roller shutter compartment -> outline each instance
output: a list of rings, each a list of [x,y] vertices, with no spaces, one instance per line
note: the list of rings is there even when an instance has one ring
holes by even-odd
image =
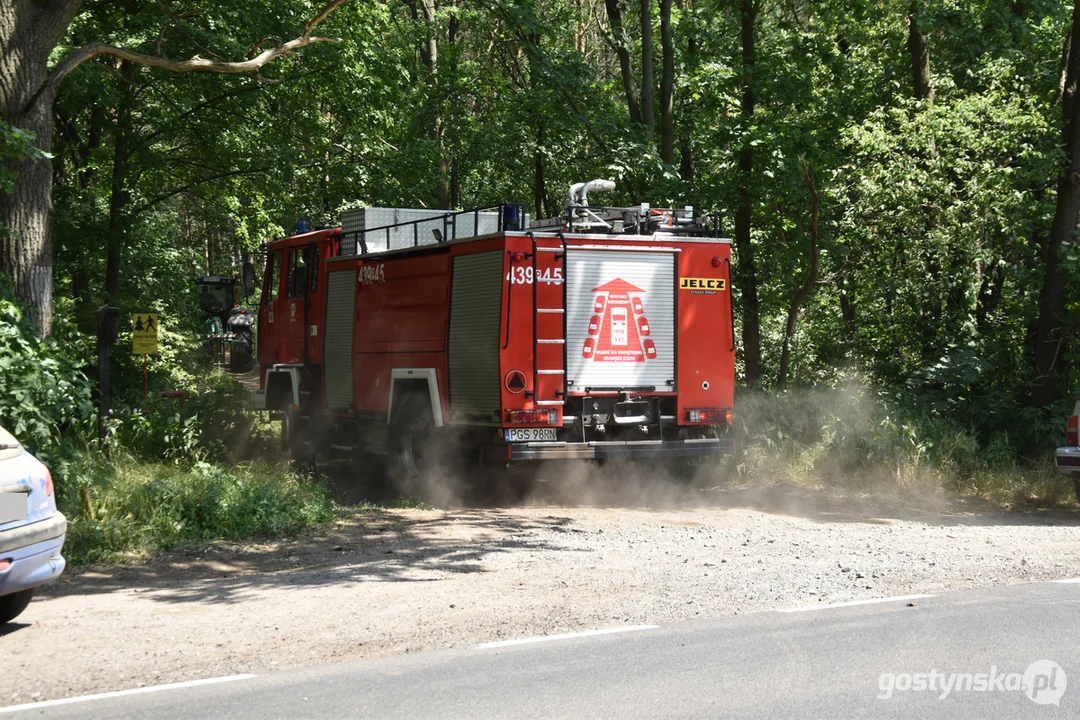
[[[448,351],[449,395],[452,419],[459,420],[482,417],[486,419],[498,418],[500,404],[499,349],[499,332],[501,311],[503,251],[492,251],[454,257],[452,284]]]

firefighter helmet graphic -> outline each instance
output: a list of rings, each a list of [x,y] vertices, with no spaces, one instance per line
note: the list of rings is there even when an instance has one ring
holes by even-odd
[[[582,357],[596,361],[611,362],[643,362],[657,358],[655,343],[647,337],[651,334],[649,323],[644,314],[644,306],[641,297],[645,291],[619,278],[615,279],[591,290],[597,294],[588,327],[588,336],[585,340],[582,351]]]

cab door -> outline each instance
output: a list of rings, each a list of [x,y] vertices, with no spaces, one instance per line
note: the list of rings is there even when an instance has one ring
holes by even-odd
[[[323,280],[321,276],[330,243],[328,238],[324,237],[319,241],[308,245],[308,281],[305,311],[304,355],[307,362],[317,366],[322,364],[322,340],[321,325],[324,319]]]
[[[258,359],[260,366],[264,369],[278,362],[284,362],[281,358],[282,323],[281,318],[281,297],[283,250],[268,252],[258,319]]]
[[[311,245],[304,245],[288,249],[286,259],[286,270],[285,297],[282,303],[283,358],[280,362],[297,363],[305,363],[307,301],[308,275],[308,259]]]

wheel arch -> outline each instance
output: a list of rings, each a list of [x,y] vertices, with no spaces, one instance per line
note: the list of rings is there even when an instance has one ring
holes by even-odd
[[[428,397],[435,427],[441,427],[445,424],[439,392],[437,375],[435,368],[396,368],[391,370],[391,380],[387,422],[391,424],[394,420],[402,400],[408,395],[414,393]]]
[[[293,406],[300,406],[300,391],[302,366],[296,365],[274,365],[267,371],[265,384],[266,390],[266,409],[273,411],[287,411]]]

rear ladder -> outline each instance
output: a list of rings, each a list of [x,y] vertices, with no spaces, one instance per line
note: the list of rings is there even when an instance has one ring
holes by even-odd
[[[559,232],[558,238],[537,238],[534,233],[529,232],[533,247],[533,335],[535,340],[534,359],[533,389],[530,394],[536,407],[561,407],[565,401],[565,343],[566,331],[565,294],[566,285],[565,268],[566,246],[564,234]]]

